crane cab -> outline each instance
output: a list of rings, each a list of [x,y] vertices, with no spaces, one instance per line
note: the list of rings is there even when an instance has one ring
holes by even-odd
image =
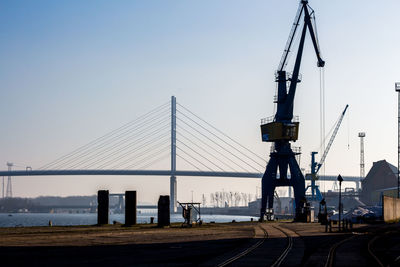
[[[298,140],[299,122],[292,122],[288,123],[280,122],[270,122],[261,125],[261,131],[262,141],[265,142],[273,142],[281,140],[294,141]]]

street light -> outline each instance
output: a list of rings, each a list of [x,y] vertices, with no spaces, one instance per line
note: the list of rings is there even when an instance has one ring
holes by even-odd
[[[400,160],[400,82],[396,82],[395,85],[395,91],[398,92],[398,166],[397,177],[398,181],[397,192],[397,197],[400,198]]]
[[[341,229],[341,214],[342,210],[341,195],[341,185],[343,181],[343,179],[340,174],[339,174],[337,178],[337,181],[339,181],[339,226],[338,224],[339,228],[339,232]]]

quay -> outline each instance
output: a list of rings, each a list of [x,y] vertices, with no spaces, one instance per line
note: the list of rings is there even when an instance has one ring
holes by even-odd
[[[4,266],[68,266],[72,265],[81,266],[220,266],[364,266],[394,265],[399,264],[400,256],[400,224],[355,225],[353,231],[325,233],[325,226],[315,223],[296,223],[279,221],[277,222],[205,223],[200,226],[183,227],[179,224],[173,224],[169,227],[158,227],[154,224],[143,224],[126,227],[121,225],[91,226],[24,227],[0,228],[0,256]]]

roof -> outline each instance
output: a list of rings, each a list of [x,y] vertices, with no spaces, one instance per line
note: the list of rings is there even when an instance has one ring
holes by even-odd
[[[397,167],[396,167],[388,162],[387,161],[388,166],[389,166],[393,173],[397,175],[398,174],[398,170]]]
[[[397,176],[398,171],[397,167],[396,167],[385,160],[381,160],[379,161],[373,162],[373,165],[371,169],[370,168],[370,172],[372,170],[374,166],[377,166],[381,164],[387,164],[387,165],[391,170],[393,173],[394,174]]]
[[[389,187],[391,188],[386,188],[378,190],[375,191],[380,192],[389,191],[396,190],[399,188],[397,187]]]

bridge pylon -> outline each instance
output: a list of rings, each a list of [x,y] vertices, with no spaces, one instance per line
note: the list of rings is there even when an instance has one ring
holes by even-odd
[[[170,211],[173,212],[177,212],[177,180],[175,175],[176,171],[176,97],[172,95],[171,100],[171,167],[170,188]]]
[[[7,198],[12,198],[12,184],[11,177],[9,174],[7,182],[6,197]],[[8,170],[10,173],[14,164],[9,162],[7,162]],[[3,183],[3,189],[4,187],[4,181]],[[3,192],[3,196],[4,198],[4,194]]]

